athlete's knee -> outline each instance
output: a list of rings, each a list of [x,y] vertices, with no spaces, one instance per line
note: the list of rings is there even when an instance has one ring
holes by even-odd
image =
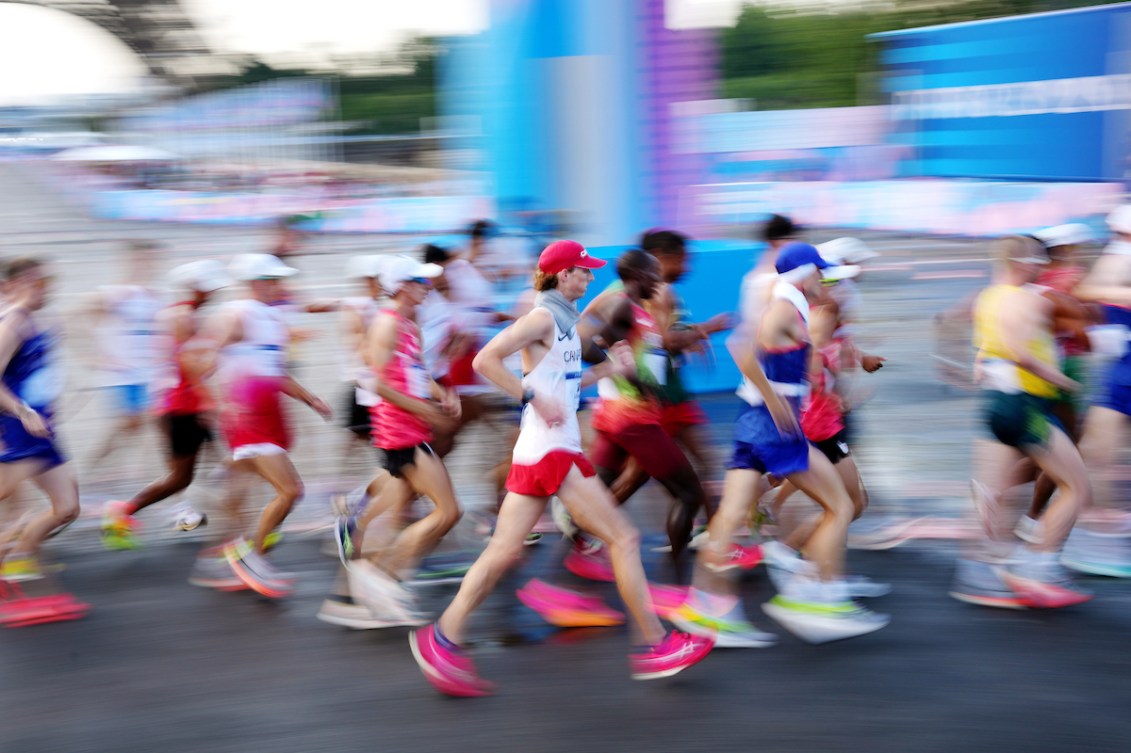
[[[80,512],[80,505],[77,497],[58,500],[53,506],[54,515],[59,525],[67,525],[77,520]]]
[[[277,495],[280,501],[288,505],[293,505],[299,502],[305,496],[305,488],[303,482],[298,477],[287,479],[281,482],[277,489]]]
[[[610,547],[623,553],[631,554],[639,551],[641,542],[641,536],[639,530],[634,526],[629,523],[619,527],[611,534],[610,539],[607,543]]]
[[[461,519],[463,514],[461,509],[455,504],[439,506],[439,504],[432,514],[436,517],[438,527],[447,532],[456,526]]]

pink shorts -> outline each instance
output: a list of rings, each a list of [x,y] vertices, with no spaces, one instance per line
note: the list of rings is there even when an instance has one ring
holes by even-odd
[[[279,378],[260,378],[243,379],[230,387],[222,420],[223,431],[234,456],[238,454],[239,448],[252,445],[262,447],[273,446],[284,452],[289,450],[291,437],[280,400],[283,380]]]
[[[595,475],[595,469],[584,454],[561,450],[554,450],[532,465],[512,464],[506,483],[506,489],[510,492],[535,497],[548,497],[556,494],[563,481],[573,467],[577,467],[584,477],[591,477]]]

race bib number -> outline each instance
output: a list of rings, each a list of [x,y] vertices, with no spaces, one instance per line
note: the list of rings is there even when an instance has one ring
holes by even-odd
[[[666,386],[668,355],[666,351],[658,349],[652,349],[645,352],[642,359],[644,368],[651,374],[655,383],[661,386]]]
[[[408,369],[407,380],[410,395],[422,399],[429,399],[432,395],[431,385],[432,381],[427,371],[419,364],[414,364]]]

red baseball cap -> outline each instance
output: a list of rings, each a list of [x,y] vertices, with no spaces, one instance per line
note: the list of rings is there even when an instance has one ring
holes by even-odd
[[[544,274],[555,274],[574,267],[582,267],[590,269],[597,269],[606,265],[606,261],[590,256],[587,250],[580,243],[570,240],[560,240],[552,243],[544,249],[539,258],[538,267]]]

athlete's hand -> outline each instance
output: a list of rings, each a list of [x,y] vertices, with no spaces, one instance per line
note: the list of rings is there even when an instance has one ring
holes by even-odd
[[[873,373],[883,367],[883,365],[887,359],[882,356],[865,354],[861,358],[861,366],[864,371],[868,373]]]
[[[38,412],[30,408],[26,408],[19,413],[19,418],[25,430],[29,434],[35,437],[44,438],[50,437],[52,433],[45,420]]]
[[[700,325],[704,334],[708,335],[733,329],[735,325],[735,320],[730,313],[720,313]]]
[[[462,413],[462,405],[457,393],[453,390],[446,390],[441,401],[441,407],[447,415],[455,419],[459,419]]]
[[[564,423],[565,419],[565,411],[562,405],[557,401],[552,398],[539,394],[535,394],[535,396],[529,403],[544,421],[551,427]]]
[[[609,359],[612,366],[612,374],[620,376],[630,376],[635,374],[636,366],[632,349],[630,345],[624,341],[620,341],[612,346],[607,353]]]
[[[316,396],[312,396],[309,406],[325,420],[329,421],[332,418],[333,414],[332,408],[322,399]]]
[[[1074,393],[1079,391],[1084,387],[1081,383],[1066,376],[1060,374],[1061,378],[1056,380],[1055,385],[1065,392]]]
[[[421,401],[421,406],[418,412],[421,418],[425,421],[436,431],[443,434],[448,434],[454,432],[457,423],[456,419],[449,415],[443,404],[430,401]]]
[[[767,401],[766,406],[781,436],[786,437],[798,437],[803,436],[797,417],[789,404],[776,396],[773,400]]]

